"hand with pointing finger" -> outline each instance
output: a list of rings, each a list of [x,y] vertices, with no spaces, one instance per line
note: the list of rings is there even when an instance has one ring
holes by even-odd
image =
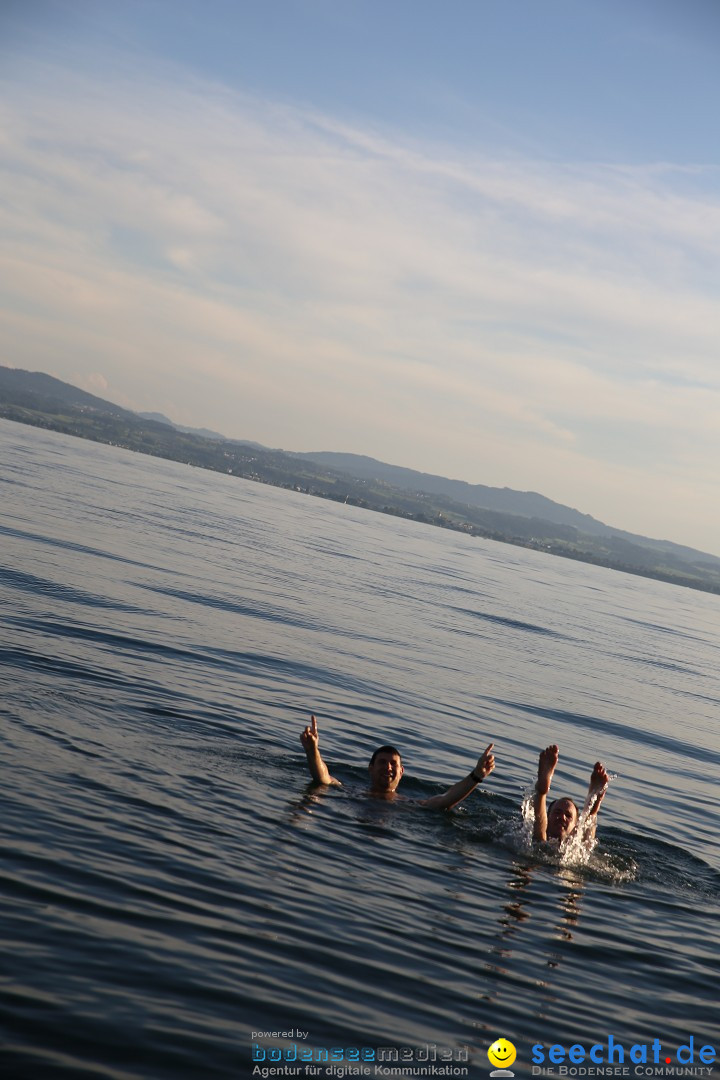
[[[478,760],[477,765],[468,775],[441,794],[422,801],[422,805],[428,808],[444,810],[451,809],[466,798],[495,768],[495,757],[493,753],[494,743],[490,743]]]
[[[300,736],[301,742],[306,752],[309,770],[314,781],[320,785],[341,786],[339,781],[332,777],[319,751],[319,736],[316,716],[312,714],[310,724],[305,727]]]
[[[472,773],[477,777],[479,782],[487,777],[495,769],[495,758],[492,752],[495,743],[490,743],[479,759]]]
[[[313,713],[311,716],[311,724],[305,727],[300,737],[303,746],[307,752],[313,749],[317,750],[319,742],[319,737],[316,717]]]

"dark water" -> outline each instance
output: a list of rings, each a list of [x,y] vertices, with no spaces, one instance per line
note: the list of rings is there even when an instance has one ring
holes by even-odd
[[[309,1032],[301,1047],[436,1048],[469,1055],[465,1076],[487,1076],[489,1043],[502,1036],[517,1046],[516,1076],[530,1076],[532,1044],[650,1043],[657,1037],[674,1064],[679,1044],[719,1044],[720,862],[718,839],[720,599],[710,596],[434,529],[4,422],[0,422],[2,716],[0,1066],[5,1077],[240,1078],[253,1076],[252,1043],[289,1053],[297,1035],[264,1039],[252,1032]],[[555,788],[581,798],[596,757],[616,773],[601,813],[598,847],[586,864],[564,864],[526,849],[519,835],[519,807],[541,747],[553,740],[562,748]],[[363,795],[369,751],[389,740],[405,753],[405,794],[426,797],[466,774],[490,739],[496,740],[497,772],[451,815],[369,800]],[[320,717],[322,749],[344,788],[311,794],[298,735],[312,709]]]

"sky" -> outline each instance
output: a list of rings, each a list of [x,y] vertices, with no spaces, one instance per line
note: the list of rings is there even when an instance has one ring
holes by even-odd
[[[720,554],[720,131],[720,4],[715,0],[202,0],[3,0],[0,17],[0,364],[46,372],[137,411],[160,411],[174,421],[289,450],[352,452],[470,482],[535,491],[627,530]]]

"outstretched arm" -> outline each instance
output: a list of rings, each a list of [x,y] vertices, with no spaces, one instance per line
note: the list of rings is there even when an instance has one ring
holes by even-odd
[[[316,717],[311,714],[311,724],[305,727],[300,737],[301,742],[306,752],[309,771],[314,781],[319,784],[337,786],[342,786],[339,780],[332,777],[319,751],[319,737]]]
[[[441,794],[422,801],[421,805],[433,809],[450,809],[467,797],[475,788],[495,768],[495,760],[492,750],[495,744],[491,743],[482,754],[475,767],[466,777],[459,781],[445,792]]]
[[[585,836],[594,836],[597,822],[597,816],[609,783],[609,775],[604,765],[600,762],[596,762],[591,774],[587,796],[580,819],[583,824]]]
[[[549,791],[553,775],[558,762],[559,754],[558,746],[554,744],[539,753],[538,778],[535,786],[533,840],[543,842],[547,840],[547,795]]]

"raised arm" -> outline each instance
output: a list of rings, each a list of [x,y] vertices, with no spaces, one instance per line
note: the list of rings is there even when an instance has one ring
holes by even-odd
[[[475,788],[495,768],[495,760],[492,750],[495,744],[491,743],[482,754],[475,767],[466,777],[459,781],[445,792],[441,794],[422,801],[420,805],[433,809],[450,809],[467,797]]]
[[[594,836],[597,822],[597,816],[609,783],[609,775],[604,765],[600,762],[596,762],[591,774],[587,796],[580,819],[582,823],[586,838]]]
[[[533,803],[534,811],[533,841],[547,841],[547,795],[549,791],[553,775],[558,762],[559,754],[558,746],[554,744],[539,753],[538,776],[535,787],[535,794]]]
[[[306,753],[309,771],[314,781],[319,784],[334,786],[342,786],[338,780],[331,776],[327,767],[319,751],[319,737],[316,717],[311,714],[311,722],[301,733],[300,739]]]

